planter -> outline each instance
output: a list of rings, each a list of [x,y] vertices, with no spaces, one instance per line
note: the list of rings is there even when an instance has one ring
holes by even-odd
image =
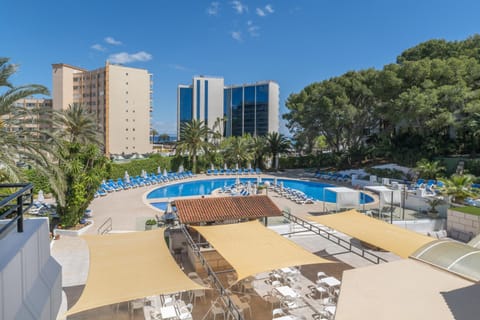
[[[60,237],[61,235],[66,236],[79,236],[83,234],[89,229],[93,226],[94,223],[93,220],[88,219],[85,221],[89,222],[89,224],[77,230],[72,230],[56,228],[53,233],[54,235],[54,237]]]

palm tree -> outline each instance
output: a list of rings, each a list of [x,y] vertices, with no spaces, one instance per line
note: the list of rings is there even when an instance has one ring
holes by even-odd
[[[197,155],[199,151],[206,152],[208,145],[208,136],[210,132],[209,128],[205,125],[204,121],[199,121],[195,119],[191,121],[183,124],[180,130],[180,139],[177,143],[176,148],[176,152],[180,154],[188,153],[188,158],[192,160],[192,171],[196,173],[197,167],[196,169]]]
[[[71,143],[80,143],[85,144],[92,143],[97,145],[101,145],[101,137],[97,129],[97,125],[93,114],[79,104],[75,103],[73,105],[69,105],[68,109],[61,112],[57,112],[54,117],[54,125],[63,129],[55,131],[62,135],[61,140],[66,140]],[[66,133],[66,139],[63,137]]]
[[[279,154],[287,151],[290,147],[290,143],[289,141],[284,135],[277,132],[271,132],[266,135],[267,148],[268,152],[275,160],[275,170],[278,170],[279,164]]]
[[[452,201],[456,203],[462,203],[465,198],[475,196],[476,194],[471,188],[474,177],[470,175],[462,175],[454,174],[448,179],[440,179],[445,185],[439,190],[445,194],[452,197]]]
[[[254,157],[254,164],[256,168],[263,168],[263,158],[266,152],[266,140],[264,136],[258,136],[254,137],[252,142],[252,146]]]
[[[17,66],[9,63],[9,58],[0,58],[0,88],[4,91],[0,96],[0,168],[2,180],[13,182],[20,181],[22,174],[22,169],[17,166],[17,162],[21,160],[23,162],[45,172],[50,169],[50,162],[48,158],[48,146],[42,138],[45,137],[40,130],[38,125],[40,121],[40,110],[31,110],[21,107],[15,107],[14,103],[19,100],[38,94],[48,95],[49,91],[45,86],[31,84],[15,87],[10,83],[9,78],[17,71]]]
[[[439,161],[433,161],[431,162],[426,159],[421,159],[421,160],[417,162],[415,170],[418,171],[420,177],[421,177],[425,179],[436,179],[439,174],[440,173],[444,171],[445,171],[445,167],[441,166]]]
[[[62,223],[66,226],[73,226],[77,224],[91,201],[99,185],[106,175],[108,160],[100,149],[101,145],[96,129],[96,122],[94,114],[81,107],[80,105],[75,104],[67,109],[54,115],[54,122],[59,132],[56,136],[56,154],[58,161],[58,166],[62,171],[63,175],[58,177],[58,183],[64,184],[65,186],[61,193],[56,193],[57,203],[57,210],[61,217]],[[63,203],[58,200],[64,198]]]
[[[224,153],[224,157],[228,162],[236,164],[240,166],[245,162],[252,161],[253,157],[251,146],[251,138],[249,135],[245,135],[241,137],[230,137],[224,140],[224,147],[223,149]]]

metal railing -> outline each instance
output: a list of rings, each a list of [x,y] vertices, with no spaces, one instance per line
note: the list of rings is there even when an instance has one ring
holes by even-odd
[[[108,218],[107,218],[97,230],[97,234],[101,234],[102,235],[109,232],[113,229],[112,220],[112,218],[110,217]]]
[[[293,215],[290,212],[283,210],[283,214],[286,219],[303,227],[305,230],[294,232],[288,232],[291,234],[301,232],[305,232],[309,231],[319,235],[328,240],[331,241],[352,253],[356,254],[373,263],[378,264],[381,262],[388,262],[387,260],[377,255],[356,246],[352,245],[351,242],[341,238],[328,231],[323,229],[316,225],[310,222]]]
[[[14,184],[0,184],[0,219],[10,220],[7,223],[0,225],[0,239],[4,237],[14,228],[15,224],[17,225],[17,232],[23,232],[23,213],[32,207],[33,203],[33,184],[29,183],[18,183]],[[13,193],[10,189],[14,189]]]
[[[228,294],[226,289],[225,289],[215,273],[202,254],[198,245],[194,242],[185,226],[181,225],[181,229],[185,236],[188,244],[191,248],[193,252],[207,272],[208,276],[212,278],[212,283],[219,292],[220,294],[220,298],[224,304],[224,305],[228,307],[228,311],[232,317],[236,320],[245,320],[241,312],[230,298]]]

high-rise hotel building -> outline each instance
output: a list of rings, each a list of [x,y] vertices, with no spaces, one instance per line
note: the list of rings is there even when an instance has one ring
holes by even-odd
[[[180,140],[180,130],[183,123],[196,119],[205,122],[209,128],[218,130],[225,136],[240,136],[247,133],[253,136],[265,135],[269,132],[279,132],[279,85],[273,81],[266,81],[249,84],[225,86],[223,78],[203,77],[194,77],[192,85],[179,85],[177,92],[177,132]],[[218,123],[218,119],[226,119],[222,128],[214,128],[214,124]]]
[[[70,105],[79,104],[95,114],[98,130],[103,136],[104,146],[106,155],[114,155],[139,153],[139,154],[152,152],[152,147],[149,140],[150,132],[150,114],[152,110],[152,76],[147,70],[111,64],[107,62],[105,67],[90,71],[77,67],[61,63],[52,65],[53,77],[53,110],[65,110]]]

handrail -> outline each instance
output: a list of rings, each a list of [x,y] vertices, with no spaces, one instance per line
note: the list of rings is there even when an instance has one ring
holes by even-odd
[[[102,235],[111,231],[113,228],[112,218],[110,217],[108,217],[99,227],[97,230],[97,234],[101,234]],[[104,226],[106,228],[103,230]]]
[[[229,311],[233,318],[237,320],[244,320],[244,318],[241,313],[241,312],[226,293],[226,290],[223,286],[215,273],[202,254],[198,246],[191,237],[186,227],[182,224],[180,227],[185,236],[187,240],[188,245],[192,248],[192,250],[195,255],[200,261],[203,267],[207,270],[207,274],[211,277],[216,288],[220,293],[220,297],[225,306],[229,307]]]
[[[360,256],[365,259],[373,263],[378,264],[381,262],[388,262],[387,260],[379,256],[365,250],[352,245],[351,242],[345,240],[337,236],[332,233],[320,228],[312,223],[291,214],[290,212],[283,210],[283,214],[285,218],[295,223],[300,225],[308,231],[313,232],[331,241],[355,254]],[[291,235],[293,232],[290,232]]]
[[[4,219],[11,215],[15,213],[14,217],[10,218],[10,221],[1,226],[0,231],[0,239],[6,236],[13,228],[15,223],[17,224],[17,232],[23,232],[23,213],[32,207],[33,203],[33,183],[16,183],[14,184],[0,184],[0,189],[5,188],[22,188],[16,191],[0,200],[0,211],[3,207],[7,209],[0,214],[0,219]],[[16,199],[16,204],[10,203]]]

